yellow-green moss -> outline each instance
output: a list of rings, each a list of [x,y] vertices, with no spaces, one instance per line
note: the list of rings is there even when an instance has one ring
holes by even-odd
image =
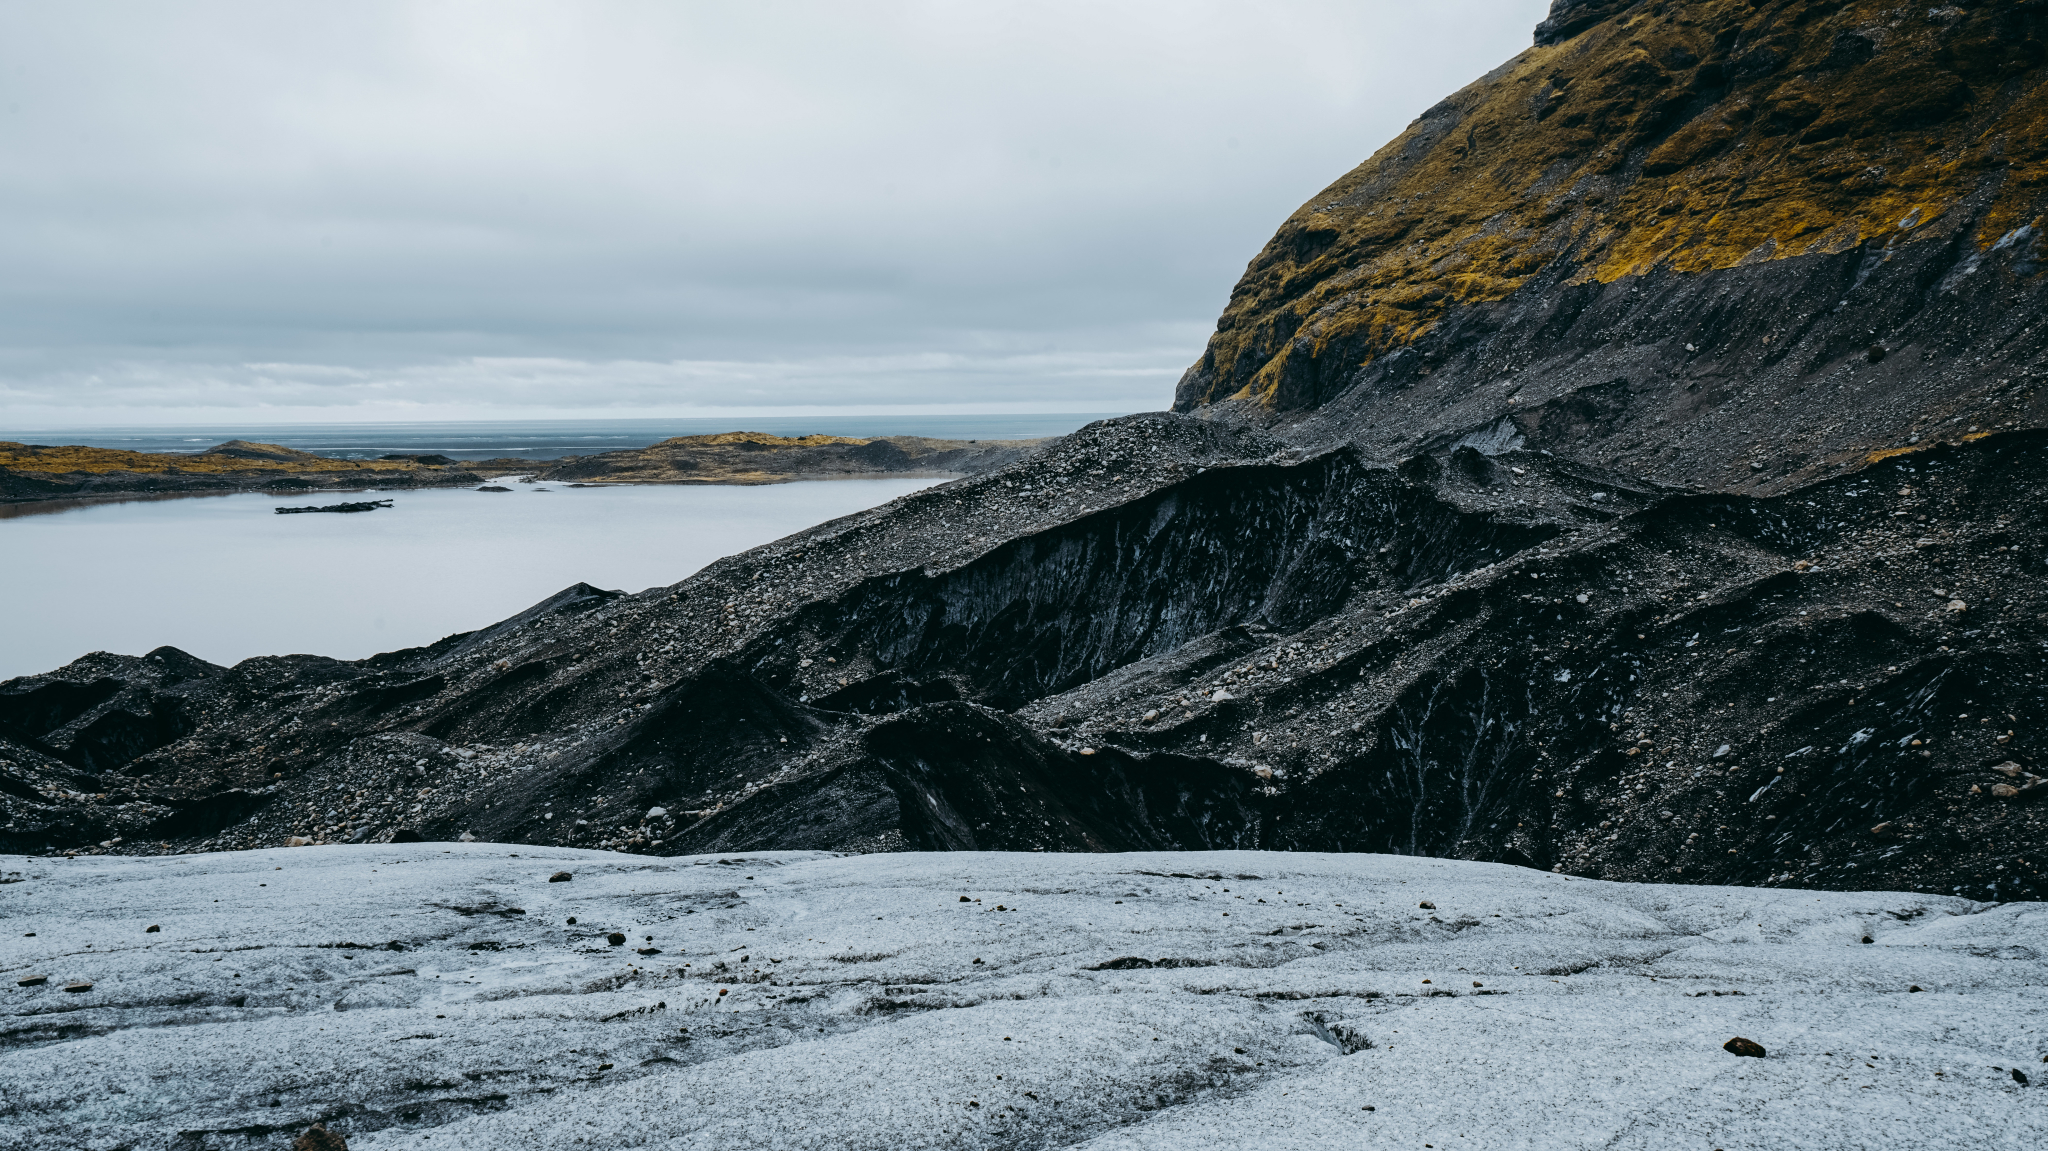
[[[2000,4],[1950,16],[1889,2],[1696,0],[1641,6],[1634,16],[1603,22],[1562,43],[1531,49],[1452,98],[1297,211],[1249,266],[1210,342],[1212,395],[1236,379],[1241,356],[1267,357],[1238,394],[1270,399],[1301,339],[1315,357],[1340,338],[1369,361],[1424,335],[1455,305],[1503,300],[1562,256],[1578,282],[1610,282],[1658,268],[1697,273],[1880,242],[1905,242],[1997,171],[2001,184],[1974,240],[1982,247],[2037,217],[2048,180],[2048,93],[2041,36]],[[1774,54],[1777,66],[1753,78],[1759,52]]]
[[[818,434],[792,438],[763,433],[741,431],[699,436],[675,437],[663,441],[655,446],[695,447],[747,443],[773,448],[793,448],[840,444],[861,445],[872,441],[865,438],[838,437]]]
[[[0,440],[0,466],[20,471],[59,474],[125,472],[147,474],[170,473],[206,474],[251,471],[332,472],[355,471],[417,471],[418,465],[408,461],[347,461],[294,453],[289,461],[257,459],[217,454],[152,453],[74,445],[60,446],[37,446]],[[289,454],[292,450],[270,445],[251,445]]]

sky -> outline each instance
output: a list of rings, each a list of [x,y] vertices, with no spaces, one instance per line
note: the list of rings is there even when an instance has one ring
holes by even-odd
[[[1546,0],[1262,0],[1258,3],[957,0],[709,3],[569,2],[0,2],[0,428],[904,411],[1131,411],[1164,408],[1248,261],[1285,217],[1435,103],[1526,47]]]

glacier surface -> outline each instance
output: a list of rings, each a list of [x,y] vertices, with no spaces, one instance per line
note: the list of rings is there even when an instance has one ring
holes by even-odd
[[[1493,864],[1376,855],[1239,852],[1104,854],[973,853],[655,858],[521,845],[427,843],[320,847],[153,858],[0,857],[0,992],[8,1003],[0,1060],[0,1148],[279,1148],[320,1120],[360,1151],[549,1148],[863,1149],[1088,1147],[1092,1151],[1282,1148],[2037,1148],[2048,1145],[2047,911],[2041,903],[1987,904],[1925,895],[1603,883]],[[1769,1049],[1761,1060],[1722,1050],[1738,1034]]]

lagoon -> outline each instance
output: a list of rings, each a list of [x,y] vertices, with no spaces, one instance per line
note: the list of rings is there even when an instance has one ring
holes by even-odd
[[[505,482],[506,494],[463,489],[372,493],[241,494],[100,503],[54,511],[46,506],[16,505],[0,521],[0,679],[51,670],[95,649],[135,655],[166,644],[222,665],[264,654],[310,653],[349,659],[422,644],[498,621],[576,582],[629,591],[673,583],[721,558],[932,485],[940,479],[900,478],[744,486],[628,486],[585,488]],[[276,515],[276,507],[374,499],[392,499],[394,507],[367,513]]]

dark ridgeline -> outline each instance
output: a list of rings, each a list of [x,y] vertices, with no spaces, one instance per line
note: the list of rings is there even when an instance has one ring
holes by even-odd
[[[0,504],[89,499],[122,494],[218,494],[235,491],[351,491],[369,488],[476,487],[490,474],[523,473],[537,481],[598,481],[604,483],[756,485],[829,478],[972,475],[1010,464],[1042,446],[1043,440],[958,441],[914,436],[855,438],[814,435],[792,438],[752,432],[670,438],[646,447],[543,460],[512,458],[458,461],[444,455],[388,453],[373,461],[340,459],[278,445],[232,440],[199,453],[146,452],[75,445],[58,447],[0,441]]]
[[[1558,2],[1533,48],[1425,114],[1400,138],[1296,212],[1251,265],[1171,412],[1101,422],[1017,461],[722,561],[685,582],[633,596],[578,585],[495,627],[359,662],[280,656],[220,669],[167,649],[140,658],[99,655],[0,687],[7,850],[239,847],[317,840],[474,837],[678,853],[764,850],[1263,848],[1401,852],[1494,860],[1615,879],[1915,889],[2037,899],[2048,816],[2042,739],[2048,434],[2041,431],[2043,197],[2048,195],[2047,11],[2028,3],[1907,10],[1862,2]]]

